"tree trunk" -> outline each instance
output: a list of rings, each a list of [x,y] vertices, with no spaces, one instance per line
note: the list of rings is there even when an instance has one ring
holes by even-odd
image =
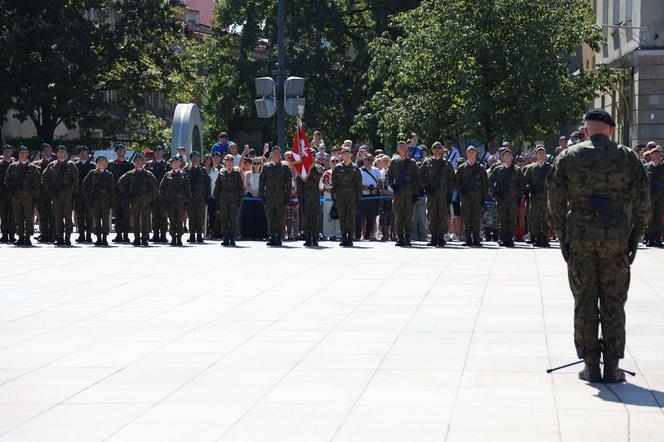
[[[31,118],[37,132],[37,137],[42,141],[40,142],[52,143],[54,138],[54,134],[57,126],[57,122],[54,118],[43,117],[41,121]]]

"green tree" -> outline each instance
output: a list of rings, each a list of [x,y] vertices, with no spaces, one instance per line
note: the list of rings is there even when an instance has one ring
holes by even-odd
[[[391,32],[380,35],[371,45],[371,64],[364,78],[370,97],[364,104],[356,119],[355,130],[371,130],[371,122],[377,122],[376,130],[384,142],[392,144],[398,133],[414,130],[430,140],[448,135],[488,141],[501,137],[511,139],[533,139],[554,133],[557,128],[579,115],[598,91],[607,90],[618,75],[606,68],[576,76],[570,75],[569,57],[585,43],[597,51],[602,41],[602,32],[595,25],[594,14],[585,0],[554,0],[547,2],[524,0],[424,0],[418,7],[395,16],[391,22]]]
[[[145,101],[149,93],[162,92],[167,98],[174,83],[170,72],[177,69],[179,59],[172,46],[181,36],[181,26],[174,8],[180,4],[180,0],[0,0],[3,22],[1,29],[5,61],[2,76],[11,106],[20,121],[31,120],[34,124],[40,139],[51,141],[57,126],[62,123],[68,126],[106,126],[118,129],[148,110]]]

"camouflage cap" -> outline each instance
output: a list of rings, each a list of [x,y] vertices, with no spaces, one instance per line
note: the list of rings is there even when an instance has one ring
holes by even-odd
[[[603,109],[596,108],[587,112],[584,116],[584,121],[597,121],[602,122],[612,127],[616,126],[615,122],[611,115]]]
[[[56,148],[56,152],[59,151],[63,151],[67,152],[69,150],[63,145],[58,145]]]
[[[116,151],[120,149],[125,149],[125,148],[124,144],[120,143],[116,143],[118,144],[115,144],[114,149]]]
[[[42,143],[41,147],[41,151],[42,150],[49,148],[53,148],[52,147],[49,143]]]
[[[164,150],[163,146],[158,145],[158,146],[153,147],[152,151],[154,152],[158,151],[162,151]]]
[[[195,156],[201,157],[201,156],[200,152],[196,151],[192,151],[190,154],[190,158],[194,157]]]

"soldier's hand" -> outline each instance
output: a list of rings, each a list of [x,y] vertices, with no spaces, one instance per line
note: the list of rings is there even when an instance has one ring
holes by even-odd
[[[638,248],[639,239],[637,235],[633,234],[632,234],[629,239],[628,244],[627,256],[630,265],[634,262]]]

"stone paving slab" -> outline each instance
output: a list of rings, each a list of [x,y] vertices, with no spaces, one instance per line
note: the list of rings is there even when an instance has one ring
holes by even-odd
[[[572,340],[572,302],[563,261],[557,249],[536,250],[522,244],[516,249],[465,249],[454,243],[448,249],[400,249],[385,243],[360,243],[353,250],[322,242],[319,250],[308,250],[293,242],[278,250],[259,242],[243,242],[238,249],[223,249],[214,241],[203,246],[134,248],[124,245],[101,249],[83,245],[64,249],[41,245],[25,250],[1,245],[0,296],[0,441],[408,441],[663,441],[664,429],[664,280],[661,276],[664,251],[641,249],[634,266],[628,306],[628,345],[623,366],[638,373],[624,385],[586,384],[576,379],[577,365],[548,376],[546,368],[576,360]]]

